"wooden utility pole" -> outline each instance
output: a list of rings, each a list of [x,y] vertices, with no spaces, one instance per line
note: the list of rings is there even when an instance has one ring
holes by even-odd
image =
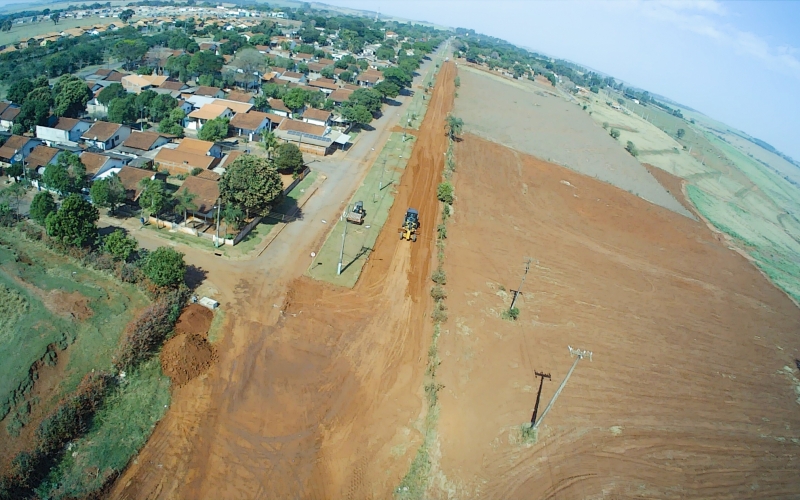
[[[532,426],[535,424],[542,391],[543,383],[544,379],[546,378],[551,381],[551,376],[548,372],[547,374],[540,372],[535,372],[535,376],[540,378],[540,383],[538,391],[531,421]]]
[[[527,259],[525,267],[525,271],[522,277],[520,287],[516,290],[511,290],[513,294],[512,300],[511,304],[509,308],[510,313],[513,309],[518,296],[521,294],[522,287],[529,271],[530,265],[533,259],[529,258]]]
[[[579,361],[585,357],[588,357],[591,362],[592,352],[578,349],[574,349],[570,346],[568,346],[571,355],[576,356],[576,358],[572,366],[549,403],[542,414],[541,418],[538,421],[533,423],[532,429],[536,430],[554,404],[570,377],[577,365]]]
[[[345,243],[346,233],[348,223],[347,222],[347,215],[350,210],[349,204],[346,210],[342,216],[342,219],[344,223],[344,228],[342,238],[342,242],[338,264],[337,271],[337,275],[341,275],[342,269],[343,255]]]

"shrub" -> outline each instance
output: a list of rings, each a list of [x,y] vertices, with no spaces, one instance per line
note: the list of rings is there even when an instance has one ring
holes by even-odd
[[[439,323],[447,322],[446,321],[448,317],[446,311],[446,307],[443,301],[437,301],[431,316],[434,322]]]
[[[638,150],[635,145],[632,141],[627,141],[626,149],[631,155],[635,157],[639,154]]]
[[[435,300],[439,301],[445,299],[447,296],[446,290],[441,286],[437,285],[431,288],[431,297]]]
[[[611,137],[615,139],[618,139],[620,135],[620,131],[618,129],[614,128],[612,128],[610,132]]]
[[[104,249],[107,252],[117,260],[127,261],[131,255],[136,249],[138,245],[135,239],[126,235],[122,230],[118,229],[104,237]]]
[[[609,123],[604,121],[602,125],[603,129],[608,129],[609,125]]]
[[[446,274],[444,270],[440,267],[439,267],[432,273],[431,280],[440,285],[446,285]]]
[[[437,226],[438,238],[443,240],[447,238],[447,229],[445,224],[440,224]]]
[[[195,167],[190,171],[190,175],[192,176],[196,176],[200,174],[203,170],[203,169],[199,167]]]
[[[453,187],[451,183],[445,181],[439,184],[437,188],[437,198],[438,200],[447,204],[453,204]]]
[[[143,273],[157,286],[162,287],[176,287],[183,283],[185,274],[186,266],[183,258],[183,254],[169,247],[159,247],[144,259],[144,264],[142,268]]]
[[[514,320],[518,318],[520,312],[518,308],[514,307],[512,308],[504,311],[502,314],[503,319]]]
[[[142,312],[140,316],[127,327],[113,361],[115,370],[120,371],[130,370],[144,360],[161,345],[171,332],[185,300],[185,292],[181,290],[176,290],[162,296],[153,304]]]

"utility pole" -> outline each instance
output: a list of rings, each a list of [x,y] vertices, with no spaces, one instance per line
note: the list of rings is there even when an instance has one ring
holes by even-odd
[[[221,202],[221,198],[218,198],[217,205],[217,218],[216,225],[215,230],[216,228],[215,248],[219,248],[219,230],[220,222]]]
[[[542,372],[535,372],[535,376],[540,378],[540,383],[538,391],[531,421],[531,425],[533,426],[536,420],[543,384],[544,379],[546,378],[551,381],[551,375],[548,373],[546,374]]]
[[[509,308],[509,313],[513,309],[518,296],[521,294],[522,287],[529,271],[530,266],[532,259],[528,258],[526,262],[525,271],[522,278],[521,283],[518,290],[512,290],[513,296],[511,304]]]
[[[554,404],[580,360],[587,356],[591,362],[592,352],[578,349],[574,349],[570,346],[568,346],[571,355],[577,357],[566,376],[558,388],[556,392],[542,414],[541,418],[537,422],[533,422],[532,429],[536,430]]]
[[[342,243],[340,253],[337,270],[337,275],[340,275],[342,271],[342,267],[344,247],[345,243],[346,233],[348,222],[347,224],[346,214],[350,211],[349,204],[346,211],[341,218],[344,222],[344,228],[342,238]]]

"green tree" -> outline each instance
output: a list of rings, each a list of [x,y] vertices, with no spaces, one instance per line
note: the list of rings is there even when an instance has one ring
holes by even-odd
[[[439,184],[437,188],[437,198],[438,200],[447,204],[453,204],[453,185],[449,182],[446,181]]]
[[[197,210],[197,205],[193,202],[197,195],[189,192],[185,187],[183,190],[178,191],[174,197],[174,205],[173,209],[178,213],[182,213],[184,222],[185,224],[187,217],[187,212]]]
[[[396,54],[394,49],[385,45],[380,46],[375,53],[375,57],[379,60],[390,60],[394,58]]]
[[[11,84],[6,95],[6,99],[20,105],[24,104],[27,96],[34,88],[33,83],[31,80],[23,78]]]
[[[300,88],[293,88],[286,93],[283,98],[283,101],[286,106],[293,111],[303,107],[306,103],[308,98],[307,90]]]
[[[17,180],[23,175],[24,171],[22,162],[13,161],[10,166],[5,169],[6,174],[11,178]]]
[[[446,128],[449,136],[451,140],[455,140],[458,135],[462,132],[463,126],[463,120],[452,115],[448,115],[446,122]]]
[[[53,190],[63,197],[70,193],[74,192],[73,185],[73,180],[68,171],[67,167],[63,164],[47,165],[42,176],[42,181],[48,188]]]
[[[389,81],[382,81],[375,85],[374,89],[381,94],[383,98],[394,98],[398,96],[400,91],[400,87],[393,83]]]
[[[126,23],[132,18],[135,13],[132,9],[126,9],[119,13],[119,18],[122,22]]]
[[[169,112],[169,115],[160,122],[158,130],[162,133],[174,135],[182,138],[184,133],[183,122],[186,116],[183,110],[179,108],[176,108]]]
[[[214,76],[218,74],[222,68],[223,64],[223,58],[208,51],[199,51],[192,56],[187,66],[189,73],[193,75],[210,75]]]
[[[381,93],[374,89],[361,88],[353,92],[348,99],[348,104],[353,106],[360,105],[364,106],[370,113],[375,114],[381,111],[382,103],[382,97]]]
[[[354,74],[350,71],[343,71],[339,76],[340,80],[345,82],[348,83],[352,83]]]
[[[284,143],[277,147],[276,156],[274,163],[276,168],[280,171],[285,172],[299,173],[303,170],[305,166],[302,154],[298,146],[292,143]]]
[[[246,212],[247,218],[252,214],[263,214],[282,199],[283,189],[281,178],[277,170],[268,160],[245,154],[238,157],[226,171],[219,182],[219,188],[222,199],[237,206]]]
[[[615,128],[611,128],[610,133],[611,137],[615,139],[618,139],[620,136],[620,132],[619,130]]]
[[[151,120],[155,122],[160,122],[172,112],[178,105],[177,99],[167,94],[159,94],[150,101],[148,109]]]
[[[391,67],[384,70],[383,75],[385,80],[393,83],[399,87],[402,88],[410,87],[412,80],[412,75],[400,68],[396,67]]]
[[[0,26],[0,31],[7,32],[11,31],[12,27],[12,23],[10,19],[5,19]]]
[[[625,148],[631,155],[635,157],[638,156],[638,150],[635,145],[632,141],[627,141],[626,148]]]
[[[229,129],[229,118],[220,117],[208,121],[204,124],[198,133],[198,139],[213,142],[224,140],[223,139],[227,138]]]
[[[20,111],[16,118],[16,121],[25,132],[33,130],[36,125],[46,125],[50,114],[50,105],[46,101],[28,100],[21,106]]]
[[[32,90],[28,95],[25,102],[29,101],[42,102],[47,103],[47,107],[52,107],[54,103],[53,95],[49,86],[43,87],[38,87]]]
[[[230,203],[226,203],[225,208],[220,215],[226,224],[226,232],[230,233],[230,230],[237,231],[242,225],[245,219],[245,213],[238,207]]]
[[[103,246],[106,252],[112,255],[116,260],[127,261],[136,250],[138,246],[137,242],[134,238],[127,236],[123,230],[117,229],[106,236],[103,240]]]
[[[50,14],[50,17],[53,22],[53,23],[57,25],[60,18],[60,14],[59,12],[55,12],[55,13]]]
[[[0,192],[0,198],[9,205],[14,207],[14,221],[19,220],[19,208],[21,200],[26,195],[26,186],[18,182],[12,184]]]
[[[685,134],[685,130],[681,128],[680,127],[677,131],[676,136],[678,139],[682,139],[683,138]]]
[[[149,48],[147,43],[143,40],[124,39],[117,42],[114,46],[114,56],[124,61],[125,68],[130,68],[133,63],[141,61],[143,57],[147,52]]]
[[[334,79],[335,75],[335,74],[332,68],[328,67],[322,69],[320,73],[322,77],[329,79]]]
[[[57,212],[52,213],[46,217],[46,228],[48,235],[67,245],[78,246],[87,246],[95,241],[97,234],[96,222],[100,218],[97,208],[77,194],[72,193],[66,198]]]
[[[57,208],[55,201],[51,193],[47,191],[40,191],[34,196],[29,210],[30,216],[32,219],[42,225],[44,225],[47,217],[50,213],[56,212]]]
[[[135,102],[136,95],[130,93],[128,96],[115,98],[108,104],[108,121],[121,124],[127,124],[134,123],[138,118]]]
[[[105,106],[108,106],[111,101],[116,98],[125,98],[128,93],[121,84],[116,82],[109,85],[101,90],[97,97],[98,102],[99,102]]]
[[[273,131],[269,131],[262,134],[262,138],[261,145],[267,153],[268,158],[272,159],[273,152],[275,151],[279,144],[277,137]]]
[[[363,105],[359,104],[355,104],[342,107],[342,115],[344,119],[352,123],[355,123],[361,125],[368,125],[373,119],[373,114]]]
[[[109,209],[110,214],[113,214],[117,206],[124,202],[126,195],[126,191],[117,175],[114,174],[105,178],[95,181],[90,188],[90,192],[91,200],[95,205]]]
[[[160,247],[147,255],[142,270],[146,277],[156,285],[162,287],[177,287],[184,283],[186,269],[186,265],[183,259],[184,255],[170,247]]]
[[[164,181],[157,179],[144,178],[139,184],[142,189],[138,200],[140,207],[149,214],[155,216],[158,226],[158,215],[170,204],[170,193],[168,192]]]
[[[61,77],[55,87],[58,91],[53,93],[54,97],[54,115],[62,117],[76,118],[83,114],[86,108],[86,105],[93,96],[91,91],[84,81],[70,75],[66,75]]]

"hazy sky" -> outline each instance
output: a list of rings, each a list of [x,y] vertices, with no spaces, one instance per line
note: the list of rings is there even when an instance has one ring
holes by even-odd
[[[663,95],[768,142],[800,161],[800,1],[723,2],[712,0],[641,1],[431,0],[322,0],[326,3],[367,10],[454,27],[470,28],[552,56],[572,60],[652,92]]]

